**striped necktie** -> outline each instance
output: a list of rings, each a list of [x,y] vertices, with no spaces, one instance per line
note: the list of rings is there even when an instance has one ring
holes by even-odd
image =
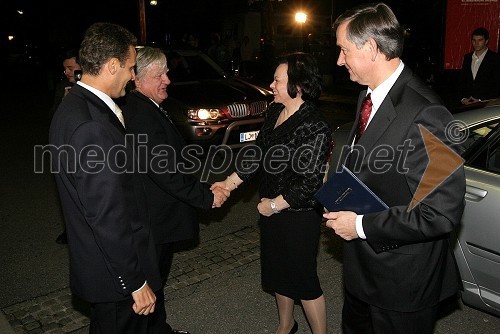
[[[357,143],[364,132],[368,123],[369,118],[372,110],[372,106],[373,104],[371,98],[371,93],[369,93],[364,99],[362,103],[361,109],[361,113],[358,121],[356,139],[355,138],[355,143]]]
[[[171,119],[166,110],[163,109],[162,106],[159,106],[160,111],[164,114],[169,121],[173,124],[173,123]]]

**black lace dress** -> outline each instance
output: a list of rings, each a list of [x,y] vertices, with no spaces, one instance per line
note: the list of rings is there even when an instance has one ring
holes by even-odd
[[[259,190],[260,197],[274,198],[281,194],[291,207],[269,217],[260,216],[262,281],[264,289],[295,299],[310,300],[320,297],[322,293],[317,274],[316,262],[319,240],[322,209],[312,195],[321,187],[331,146],[331,131],[327,123],[322,119],[314,102],[304,102],[300,109],[279,126],[275,128],[276,122],[284,106],[276,103],[270,105],[265,121],[256,141],[256,147],[246,148],[249,152],[254,148],[256,156],[255,161],[250,159],[236,166],[238,176],[245,182],[260,173],[262,178]]]

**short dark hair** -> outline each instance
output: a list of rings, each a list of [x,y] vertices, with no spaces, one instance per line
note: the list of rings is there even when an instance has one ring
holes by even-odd
[[[66,50],[63,55],[63,60],[72,59],[70,58],[75,58],[77,64],[81,64],[79,63],[79,59],[78,50],[74,48],[72,48],[67,50]]]
[[[385,55],[387,60],[401,57],[404,43],[403,31],[395,15],[389,6],[383,3],[371,3],[358,6],[346,11],[338,17],[334,23],[332,28],[336,30],[340,24],[348,21],[346,32],[347,34],[347,40],[355,44],[357,48],[361,48],[371,37],[375,41],[381,53]]]
[[[111,58],[117,58],[123,66],[130,55],[130,46],[135,47],[137,43],[136,37],[126,29],[116,24],[108,23],[94,23],[87,29],[79,51],[80,65],[84,73],[87,73],[94,76],[99,74],[103,65]]]
[[[287,72],[288,78],[287,90],[288,94],[291,98],[295,98],[297,95],[298,89],[300,89],[303,101],[318,99],[321,93],[321,78],[316,59],[310,54],[300,52],[296,52],[284,56],[278,59],[278,65],[283,64],[287,64],[288,66]]]
[[[484,37],[485,40],[489,40],[489,33],[487,29],[483,27],[479,27],[474,30],[471,35],[471,40],[473,36],[480,36]]]

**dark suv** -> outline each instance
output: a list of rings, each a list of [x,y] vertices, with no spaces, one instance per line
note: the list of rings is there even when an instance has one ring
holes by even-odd
[[[238,148],[254,141],[263,122],[266,108],[273,98],[270,91],[229,75],[203,52],[191,50],[167,52],[169,70],[168,75],[171,81],[167,89],[169,96],[163,103],[163,108],[167,110],[173,121],[187,142],[191,144],[199,144],[205,148],[211,145],[225,144],[233,148]]]

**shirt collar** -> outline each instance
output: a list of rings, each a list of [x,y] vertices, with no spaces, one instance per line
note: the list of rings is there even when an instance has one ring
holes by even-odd
[[[489,49],[486,49],[485,52],[484,52],[479,56],[478,57],[474,51],[472,54],[472,56],[474,60],[481,60],[482,62],[482,58],[483,60],[485,56]]]
[[[160,107],[160,105],[150,98],[148,97],[159,109]]]
[[[383,82],[373,91],[369,88],[367,90],[367,94],[371,92],[372,106],[372,110],[377,111],[380,106],[402,72],[404,68],[404,64],[401,60],[397,69]]]
[[[101,91],[78,80],[77,84],[88,90],[93,93],[100,99],[116,114],[116,103],[108,95]]]

